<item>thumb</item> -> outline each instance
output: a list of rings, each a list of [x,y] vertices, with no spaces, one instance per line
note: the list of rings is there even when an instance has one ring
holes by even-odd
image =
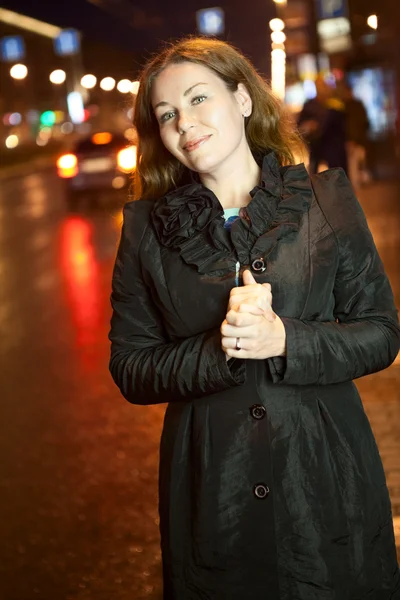
[[[245,270],[243,273],[243,284],[246,285],[256,284],[257,283],[252,274],[249,270]]]

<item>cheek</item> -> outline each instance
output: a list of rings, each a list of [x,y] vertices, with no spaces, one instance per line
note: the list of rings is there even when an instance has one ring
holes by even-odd
[[[174,145],[174,137],[175,137],[172,131],[167,127],[165,128],[161,128],[160,131],[160,137],[163,144],[169,151],[173,153]]]
[[[234,136],[237,131],[240,131],[240,127],[242,124],[242,118],[235,106],[230,106],[228,109],[225,104],[225,106],[221,107],[213,112],[211,118],[212,122],[210,123],[215,129],[225,133],[231,137]]]
[[[179,134],[166,128],[164,129],[160,129],[160,137],[163,144],[168,151],[183,164],[186,166],[189,166],[185,156],[182,153],[179,147]]]

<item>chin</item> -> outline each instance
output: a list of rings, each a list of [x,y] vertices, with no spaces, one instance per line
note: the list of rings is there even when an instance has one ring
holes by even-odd
[[[218,162],[210,156],[193,157],[193,160],[188,161],[187,165],[190,169],[199,173],[209,173],[213,171],[217,166]]]

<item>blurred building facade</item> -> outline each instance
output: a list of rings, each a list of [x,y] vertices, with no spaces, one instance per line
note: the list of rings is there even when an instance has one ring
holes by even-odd
[[[207,9],[211,11],[213,7],[217,8],[223,16],[222,28],[219,37],[232,43],[248,56],[262,75],[269,78],[271,70],[268,24],[269,20],[276,15],[276,7],[273,0],[261,1],[251,1],[244,4],[242,0],[221,0],[215,3],[209,3],[202,0],[189,0],[183,4],[180,0],[171,0],[167,3],[126,0],[87,0],[120,22],[129,25],[137,42],[143,49],[142,55],[145,59],[152,52],[159,50],[164,42],[172,41],[182,36],[192,35],[198,33],[202,33],[198,26],[197,12]]]
[[[277,14],[285,23],[286,79],[286,101],[295,114],[300,110],[304,102],[316,95],[313,82],[318,75],[326,77],[334,86],[339,80],[349,84],[355,97],[362,101],[367,111],[369,120],[368,153],[371,168],[382,175],[397,176],[397,161],[400,154],[399,133],[400,87],[400,3],[388,0],[303,0],[276,0]]]
[[[87,122],[95,129],[121,129],[129,127],[131,96],[118,91],[116,86],[108,92],[100,88],[99,81],[105,77],[113,77],[117,83],[120,79],[136,80],[143,62],[165,42],[181,36],[199,32],[196,14],[208,6],[197,0],[188,3],[184,11],[179,0],[173,0],[157,9],[156,3],[134,2],[130,0],[119,0],[118,4],[111,0],[73,0],[60,13],[54,4],[48,12],[50,25],[61,31],[64,26],[76,28],[81,41],[79,53],[68,56],[59,56],[54,50],[54,36],[44,35],[38,30],[21,28],[21,22],[7,23],[0,18],[0,40],[10,36],[22,36],[25,47],[25,57],[20,61],[27,65],[28,73],[25,79],[17,80],[10,77],[11,62],[0,58],[0,146],[11,133],[35,139],[40,129],[39,116],[48,110],[58,114],[53,133],[57,132],[68,117],[66,98],[70,91],[78,89],[83,93]],[[400,4],[391,0],[320,0],[269,0],[265,2],[250,1],[244,6],[240,0],[227,0],[217,5],[224,16],[223,30],[217,36],[230,41],[244,52],[267,79],[271,78],[271,52],[274,48],[269,27],[271,19],[278,17],[284,22],[284,44],[275,44],[275,48],[284,52],[286,94],[285,99],[294,111],[300,110],[303,102],[313,94],[313,81],[318,73],[348,80],[355,92],[367,106],[371,122],[371,136],[374,141],[395,139],[399,126],[400,70]],[[78,88],[80,79],[87,72],[96,75],[97,83],[90,91]],[[64,83],[58,85],[49,82],[49,74],[56,69],[64,69],[67,75]],[[45,14],[44,3],[38,2],[28,6],[28,14],[36,17]],[[8,118],[15,113],[22,115],[20,124],[11,124]],[[22,0],[4,4],[25,5]],[[376,22],[367,19],[376,14]],[[84,33],[77,27],[81,21]]]
[[[349,0],[352,44],[350,50],[342,59],[349,80],[356,94],[367,103],[373,132],[376,138],[395,135],[398,128],[400,92],[400,3],[386,0]]]
[[[60,138],[75,131],[79,133],[90,127],[94,130],[104,129],[122,131],[131,125],[128,113],[132,103],[131,93],[120,93],[116,86],[121,79],[133,81],[137,78],[139,64],[134,54],[103,42],[87,39],[79,30],[74,31],[80,44],[74,53],[62,55],[56,51],[56,38],[63,30],[56,26],[37,20],[31,21],[23,15],[15,22],[9,23],[10,10],[3,13],[0,8],[0,40],[1,48],[0,71],[0,140],[2,147],[9,136],[17,136],[19,144],[36,142],[40,145],[46,143],[46,135],[42,136],[42,142],[38,139],[41,129],[51,129],[50,138]],[[81,93],[85,110],[83,124],[73,123],[68,110],[67,96],[74,91]],[[22,79],[17,79],[11,76],[10,71],[15,64],[24,64],[27,69],[27,75]],[[98,81],[93,89],[86,89],[79,83],[85,74],[94,74]],[[22,55],[18,57],[7,56],[7,45],[12,42],[22,44]],[[59,84],[50,82],[50,74],[56,70],[65,71],[65,81]],[[99,83],[104,77],[112,77],[115,81],[115,88],[107,91],[100,88]],[[55,122],[51,119],[50,113],[55,113]],[[2,19],[4,13],[6,18]]]

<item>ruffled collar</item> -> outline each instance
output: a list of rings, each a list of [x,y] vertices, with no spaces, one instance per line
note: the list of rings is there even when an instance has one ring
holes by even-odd
[[[160,243],[164,246],[178,250],[183,260],[188,264],[196,266],[200,273],[221,276],[234,269],[238,259],[242,266],[248,266],[257,258],[268,259],[280,240],[298,231],[304,214],[310,207],[312,192],[309,176],[303,164],[294,166],[280,167],[275,153],[271,152],[263,158],[261,183],[250,192],[251,201],[229,231],[224,228],[223,208],[214,193],[199,182],[195,182],[178,188],[156,201],[152,213],[153,225]]]

